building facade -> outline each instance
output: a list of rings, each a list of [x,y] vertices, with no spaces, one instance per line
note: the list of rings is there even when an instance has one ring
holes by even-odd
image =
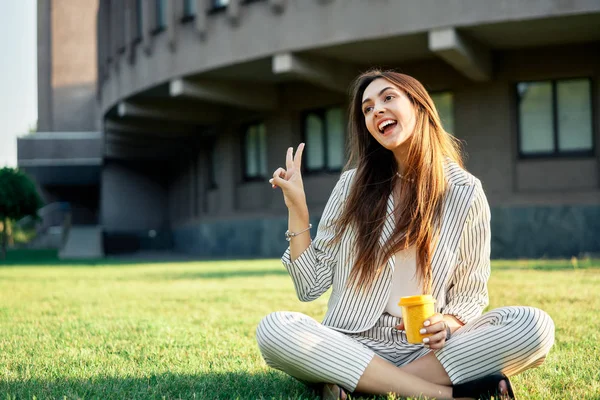
[[[35,178],[46,205],[40,212],[43,222],[38,229],[39,234],[49,237],[40,237],[35,245],[42,247],[61,247],[70,227],[74,226],[74,236],[84,237],[92,256],[102,255],[99,222],[100,175],[103,161],[102,135],[97,98],[97,62],[95,21],[98,8],[98,1],[75,2],[70,0],[39,0],[37,4],[38,131],[17,140],[18,166]],[[89,239],[89,233],[97,238],[94,246]]]
[[[206,257],[279,257],[286,245],[287,212],[279,190],[272,190],[267,181],[274,170],[284,164],[286,148],[306,142],[303,176],[311,218],[315,224],[344,165],[349,84],[356,75],[372,67],[391,68],[418,78],[432,94],[447,130],[466,143],[467,169],[481,179],[492,209],[492,257],[560,257],[600,252],[600,169],[598,148],[600,104],[600,3],[596,1],[557,1],[501,2],[492,0],[422,1],[307,0],[99,0],[97,11],[97,72],[95,94],[95,122],[103,138],[97,211],[106,253],[151,249],[173,249]],[[40,115],[51,115],[57,129],[60,121],[88,120],[81,111],[61,105],[60,92],[54,88],[52,105],[40,104]],[[52,1],[53,6],[69,1]]]

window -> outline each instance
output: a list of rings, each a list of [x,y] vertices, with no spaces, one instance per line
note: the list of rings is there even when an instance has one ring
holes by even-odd
[[[559,80],[517,83],[518,111],[519,152],[521,157],[576,156],[592,156],[594,152],[592,121],[591,86],[591,79],[567,79]]]
[[[244,133],[244,180],[253,180],[262,179],[267,176],[267,156],[266,133],[265,125],[262,123],[258,123],[247,126]]]
[[[226,8],[228,5],[229,4],[229,0],[212,0],[212,9],[219,9]]]
[[[338,171],[342,169],[344,161],[345,116],[342,107],[331,108],[311,111],[306,113],[303,120],[304,140],[306,144],[306,160],[305,164],[307,172],[333,171]]]
[[[196,0],[184,0],[183,14],[183,18],[191,17],[195,16],[197,11],[196,8]]]
[[[166,5],[167,0],[155,0],[155,26],[153,32],[154,33],[164,30],[166,24],[166,20],[165,15],[167,4]]]
[[[449,133],[454,134],[454,115],[453,94],[450,92],[439,92],[430,94],[433,101],[437,110],[443,126],[444,130]]]

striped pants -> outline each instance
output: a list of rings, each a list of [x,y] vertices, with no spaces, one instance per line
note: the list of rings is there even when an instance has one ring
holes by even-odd
[[[404,332],[394,329],[400,319],[385,312],[371,329],[358,333],[342,333],[321,324],[306,315],[295,312],[274,312],[262,319],[257,329],[256,336],[261,353],[267,364],[307,383],[327,382],[337,384],[352,392],[372,358],[377,355],[398,366],[405,365],[432,351],[422,346],[408,343]],[[442,349],[433,351],[448,374],[453,385],[500,371],[510,377],[542,363],[554,342],[554,325],[552,320],[544,311],[529,307],[502,307],[491,311],[473,320],[456,331]]]

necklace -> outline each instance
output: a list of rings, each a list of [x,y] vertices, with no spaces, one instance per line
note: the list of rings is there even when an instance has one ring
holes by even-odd
[[[412,182],[415,180],[406,177],[401,174],[398,172],[396,172],[396,175],[401,179],[407,181]]]

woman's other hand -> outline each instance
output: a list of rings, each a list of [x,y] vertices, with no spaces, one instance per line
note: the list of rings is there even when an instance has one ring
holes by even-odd
[[[423,344],[427,347],[433,349],[439,349],[443,347],[448,339],[448,326],[451,332],[459,328],[461,325],[456,319],[451,316],[437,313],[425,320],[420,332],[422,334],[432,334],[432,335],[424,339]],[[405,330],[404,322],[402,321],[395,328],[399,330]]]
[[[303,150],[305,145],[302,142],[298,147],[294,156],[292,147],[288,148],[286,156],[286,168],[278,168],[273,174],[273,178],[269,180],[273,188],[280,187],[283,192],[285,204],[289,209],[301,207],[305,207],[306,201],[301,172],[301,162]]]
[[[445,344],[447,339],[448,331],[449,326],[444,318],[444,315],[437,313],[425,320],[420,332],[422,334],[430,334],[432,335],[423,339],[423,344],[427,347],[433,349],[441,349]]]

